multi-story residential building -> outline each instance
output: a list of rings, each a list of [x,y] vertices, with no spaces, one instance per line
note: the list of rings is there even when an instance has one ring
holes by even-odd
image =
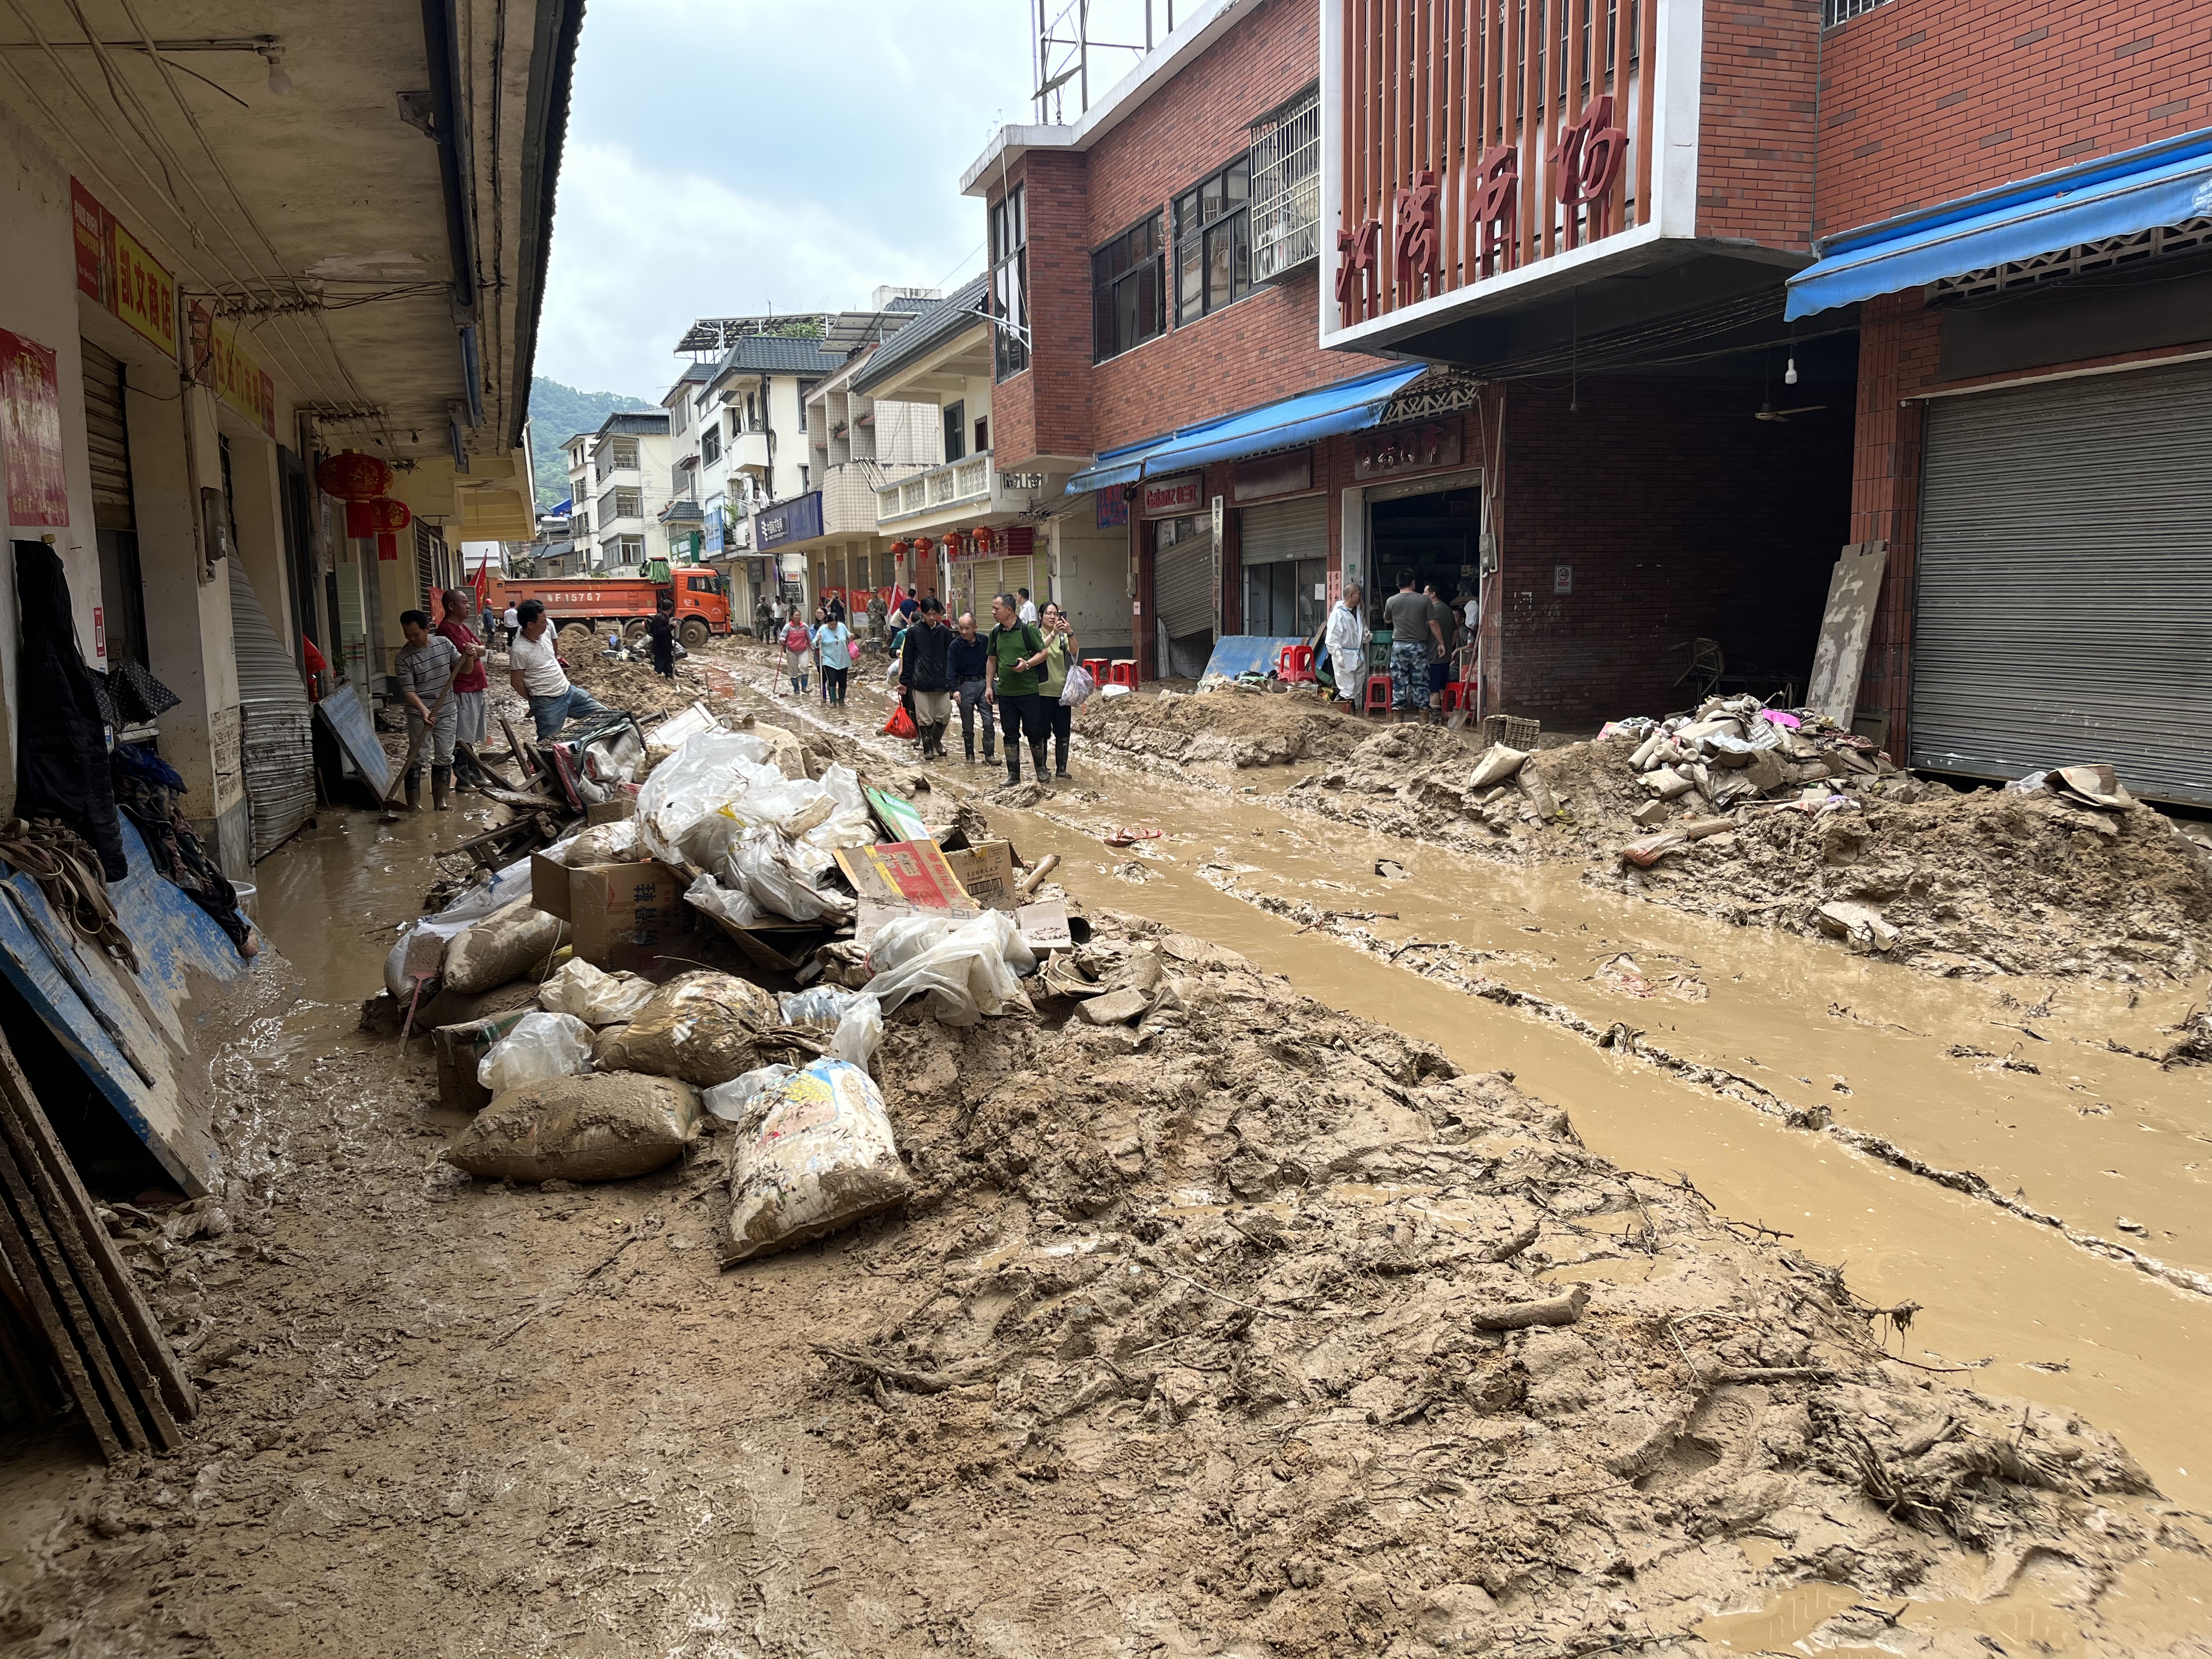
[[[648,561],[669,557],[668,527],[661,516],[670,499],[670,416],[665,409],[649,411],[620,411],[609,415],[594,434],[571,448],[572,469],[575,450],[580,447],[587,459],[582,483],[589,496],[578,496],[580,514],[588,512],[588,535],[580,529],[578,540],[588,543],[588,569],[634,571]]]
[[[695,362],[684,369],[661,402],[669,416],[670,492],[657,518],[665,537],[668,557],[675,563],[697,562],[702,556],[706,516],[701,468],[702,451],[715,447],[717,422],[701,409],[700,389],[710,373],[705,365]]]
[[[872,398],[854,387],[882,347],[876,343],[896,325],[910,329],[943,302],[941,295],[904,294],[894,297],[908,303],[897,311],[880,309],[874,317],[852,313],[832,336],[833,345],[860,338],[839,373],[818,383],[809,395],[807,428],[813,454],[811,474],[820,501],[820,536],[802,551],[808,561],[809,597],[836,593],[854,610],[865,610],[869,594],[915,583],[918,560],[909,542],[902,558],[890,552],[896,538],[879,524],[878,492],[938,464],[943,459],[945,431],[938,406]]]

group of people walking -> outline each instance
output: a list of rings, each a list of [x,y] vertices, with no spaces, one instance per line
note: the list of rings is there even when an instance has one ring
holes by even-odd
[[[1053,602],[1024,617],[1026,592],[998,594],[992,602],[993,627],[981,633],[974,614],[964,612],[949,624],[942,603],[932,596],[921,599],[916,620],[903,634],[896,666],[896,686],[910,706],[924,758],[946,758],[945,738],[956,706],[961,717],[965,761],[975,764],[980,724],[983,763],[993,763],[998,738],[1003,736],[1008,784],[1022,781],[1021,750],[1028,746],[1036,779],[1066,778],[1073,708],[1061,700],[1071,670],[1080,664],[1080,650],[1064,611]]]
[[[830,707],[845,705],[852,666],[860,655],[861,647],[847,623],[847,611],[842,601],[833,599],[816,607],[811,624],[793,613],[782,626],[781,642],[785,659],[785,672],[794,694],[805,695],[811,682],[818,677],[821,700]]]

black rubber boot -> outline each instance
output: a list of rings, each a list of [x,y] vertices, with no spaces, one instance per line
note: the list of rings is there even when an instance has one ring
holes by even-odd
[[[422,776],[421,770],[410,771],[404,781],[404,793],[408,809],[410,812],[421,811]]]
[[[1051,776],[1048,763],[1048,744],[1046,738],[1039,738],[1031,740],[1030,744],[1036,775],[1041,782]]]
[[[434,764],[432,769],[432,792],[434,810],[442,811],[450,810],[450,797],[453,769],[451,765],[438,766]]]
[[[1068,735],[1055,732],[1054,738],[1054,767],[1056,775],[1064,778],[1067,776],[1067,763],[1069,745]]]
[[[1006,760],[1008,785],[1017,785],[1022,781],[1018,745],[1010,741],[1006,748]]]

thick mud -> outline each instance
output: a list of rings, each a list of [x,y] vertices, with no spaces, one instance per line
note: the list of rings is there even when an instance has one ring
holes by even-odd
[[[37,1473],[53,1525],[8,1533],[6,1652],[142,1654],[1368,1653],[1664,1651],[2203,1651],[2203,1525],[2172,1508],[2212,1445],[2191,1402],[2209,1305],[2007,1211],[1790,1127],[1742,1099],[1267,907],[1291,890],[1357,928],[1454,922],[1487,969],[1577,1008],[1607,1000],[1716,1021],[1665,1046],[1739,1041],[1746,969],[1771,981],[1763,1059],[1733,1070],[1812,1091],[1820,1038],[1901,1043],[1884,1077],[1983,1012],[2069,1040],[2091,1010],[1912,1002],[1928,982],[1828,948],[1677,919],[1697,935],[1674,963],[1620,921],[1668,915],[1551,877],[1399,846],[1406,880],[1372,869],[1391,844],[1346,825],[1316,836],[1295,813],[1112,777],[1079,747],[1077,785],[986,803],[1028,857],[1059,850],[1076,896],[1149,913],[1105,931],[1087,966],[1151,988],[1135,1024],[1090,1026],[1061,1003],[964,1035],[896,1020],[879,1065],[921,1198],[902,1215],[723,1275],[713,1265],[726,1136],[653,1177],[592,1188],[484,1186],[438,1161],[460,1120],[437,1109],[427,1056],[351,1030],[388,936],[463,823],[344,817],[263,866],[274,984],[308,1000],[249,1030],[215,1065],[235,1170],[231,1237],[187,1241],[164,1269],[210,1399],[195,1453],[112,1474]],[[786,700],[786,721],[847,752],[882,719],[860,688],[843,716]],[[2157,1010],[2102,994],[2119,1035],[2148,1053]],[[2044,1078],[1947,1058],[1972,1095]],[[1109,850],[1099,826],[1151,822],[1164,839]],[[940,790],[992,781],[957,765],[933,770]]]

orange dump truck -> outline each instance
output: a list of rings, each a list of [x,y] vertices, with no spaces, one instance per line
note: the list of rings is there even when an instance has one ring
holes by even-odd
[[[619,626],[629,639],[641,638],[662,595],[673,592],[678,636],[688,649],[732,631],[731,607],[723,578],[712,571],[677,566],[664,582],[645,578],[592,578],[490,579],[489,598],[495,616],[526,599],[539,599],[567,646],[580,643],[569,630],[586,631],[602,640],[611,628]]]

